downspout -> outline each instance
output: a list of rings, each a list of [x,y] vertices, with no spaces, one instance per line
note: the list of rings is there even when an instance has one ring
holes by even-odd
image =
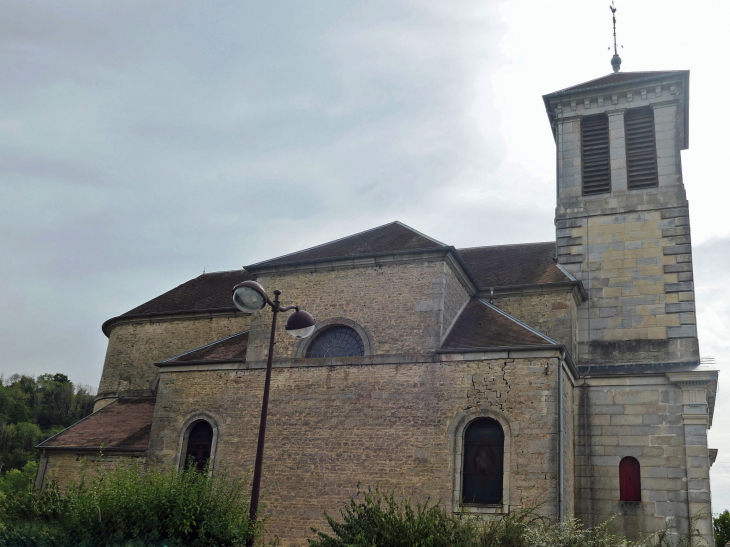
[[[566,354],[565,349],[561,349],[558,371],[558,434],[559,440],[558,445],[558,461],[559,465],[558,474],[559,487],[558,490],[559,520],[562,522],[564,518],[564,434],[563,419],[564,415],[563,392],[563,368],[565,361]]]

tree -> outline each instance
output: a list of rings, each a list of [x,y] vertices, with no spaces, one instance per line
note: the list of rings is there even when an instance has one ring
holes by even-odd
[[[65,374],[43,374],[36,379],[32,376],[16,374],[4,381],[0,377],[0,462],[4,462],[2,471],[6,473],[14,469],[21,470],[28,462],[38,460],[38,455],[35,446],[43,440],[55,434],[90,414],[93,410],[94,398],[91,388],[84,386],[74,386]]]
[[[713,519],[716,547],[724,547],[730,540],[730,512],[726,510],[717,517]]]

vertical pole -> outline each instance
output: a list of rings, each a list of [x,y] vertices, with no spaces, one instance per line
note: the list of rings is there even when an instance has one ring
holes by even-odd
[[[254,526],[257,518],[262,470],[268,407],[269,394],[275,341],[275,333],[277,316],[279,308],[279,296],[282,292],[277,290],[273,291],[275,296],[272,308],[273,315],[272,322],[266,374],[261,414],[256,458],[254,472],[250,508],[250,527]],[[248,547],[253,547],[255,539],[253,532],[245,545]]]

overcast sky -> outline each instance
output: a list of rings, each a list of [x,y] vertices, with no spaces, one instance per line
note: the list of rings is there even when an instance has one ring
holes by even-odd
[[[456,247],[553,240],[555,148],[540,95],[610,73],[611,19],[607,0],[537,1],[402,0],[241,2],[77,1],[1,1],[0,38],[0,374],[65,372],[74,382],[98,385],[107,341],[100,324],[205,271],[229,270],[396,220]],[[690,150],[682,153],[685,182],[690,198],[700,339],[703,356],[713,355],[723,372],[730,362],[730,224],[726,219],[729,187],[722,161],[730,147],[730,115],[721,94],[728,88],[727,56],[730,49],[725,2],[619,1],[617,17],[624,71],[691,69]],[[721,450],[712,472],[714,512],[730,506],[730,408],[722,380],[710,445]]]

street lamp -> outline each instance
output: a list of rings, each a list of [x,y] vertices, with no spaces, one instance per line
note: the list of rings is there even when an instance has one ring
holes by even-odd
[[[255,281],[245,281],[233,287],[233,302],[238,309],[245,313],[254,313],[262,309],[268,304],[272,309],[273,314],[261,415],[250,507],[250,526],[255,525],[258,510],[266,427],[271,374],[276,330],[277,314],[284,311],[295,310],[288,318],[285,328],[292,335],[297,338],[305,338],[314,332],[315,321],[312,315],[296,306],[281,306],[279,299],[280,291],[275,289],[273,302],[269,297],[263,287]],[[247,547],[253,547],[255,539],[252,535],[247,541]]]

